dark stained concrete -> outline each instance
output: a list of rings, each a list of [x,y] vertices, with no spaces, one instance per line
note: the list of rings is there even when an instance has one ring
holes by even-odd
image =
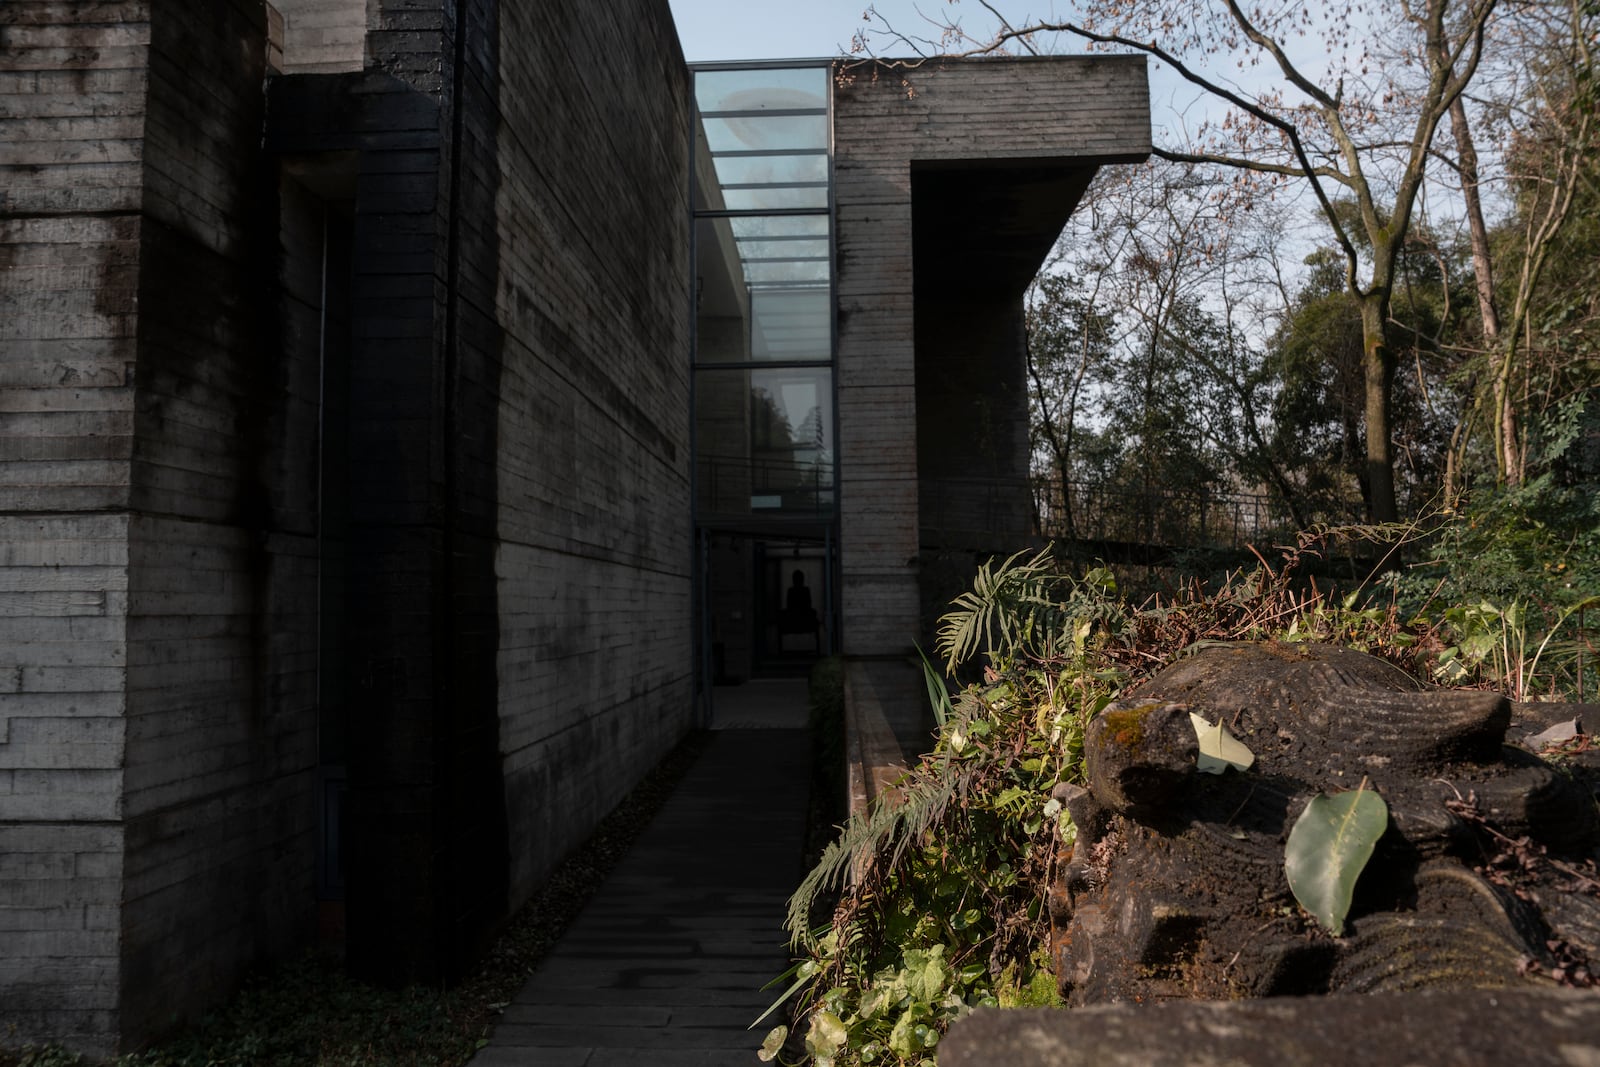
[[[1600,1062],[1600,1001],[1590,992],[1553,988],[1433,990],[1322,997],[1277,997],[1231,1001],[1171,1001],[1149,1004],[1109,1004],[1073,1009],[977,1010],[957,1022],[939,1048],[939,1067],[1144,1067],[1151,1064],[1228,1064],[1237,1067],[1319,1067],[1331,1063],[1394,1067],[1428,1064],[1437,1067],[1569,1067]]]
[[[755,1052],[773,1021],[747,1029],[778,994],[760,989],[790,965],[781,922],[787,899],[802,875],[802,847],[809,776],[803,681],[760,681],[717,691],[717,729],[709,746],[633,848],[506,1011],[471,1067],[594,1067],[642,1065],[712,1067],[758,1064]]]

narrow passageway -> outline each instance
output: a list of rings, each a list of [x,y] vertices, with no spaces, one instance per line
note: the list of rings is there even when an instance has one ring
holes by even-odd
[[[752,1066],[768,1025],[747,1029],[778,994],[760,988],[790,965],[782,925],[785,903],[800,879],[809,776],[804,679],[773,679],[717,690],[712,741],[638,841],[510,1005],[471,1067]]]

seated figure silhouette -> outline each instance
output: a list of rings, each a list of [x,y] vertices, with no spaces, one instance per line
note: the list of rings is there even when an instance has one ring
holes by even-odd
[[[779,622],[780,644],[783,634],[811,634],[820,652],[820,638],[817,614],[812,603],[810,589],[806,586],[804,572],[796,568],[792,573],[792,583],[787,591],[784,609],[781,613]]]

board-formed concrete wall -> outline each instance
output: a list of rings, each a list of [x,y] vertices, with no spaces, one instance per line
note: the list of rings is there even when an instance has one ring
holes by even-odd
[[[124,828],[120,1030],[136,1039],[199,1012],[248,965],[284,954],[313,931],[312,803],[315,760],[314,483],[302,460],[316,433],[314,360],[287,361],[277,343],[275,182],[261,164],[266,23],[263,6],[250,0],[159,0],[152,4],[145,122],[132,489],[130,501],[127,702],[121,817]]]
[[[12,683],[0,719],[0,1001],[23,1035],[53,1035],[81,1048],[110,1049],[120,1034],[145,1035],[202,1006],[244,966],[305,939],[311,928],[311,701],[308,695],[306,541],[310,532],[305,487],[285,476],[290,444],[307,436],[302,380],[271,358],[272,207],[259,186],[265,10],[249,0],[155,0],[117,4],[21,3],[5,5],[7,149],[0,151],[3,238],[4,448],[1,458],[5,666]]]
[[[925,562],[920,534],[916,304],[919,298],[913,235],[913,171],[989,167],[999,176],[1014,168],[1080,168],[1087,174],[1104,163],[1140,160],[1149,154],[1148,91],[1143,60],[1139,56],[999,58],[942,63],[842,62],[835,69],[835,192],[838,226],[838,380],[842,596],[846,655],[903,654],[920,635]],[[1021,358],[1015,330],[1005,330],[1005,317],[993,315],[1004,350],[970,353],[972,362]],[[974,420],[957,420],[939,429],[956,439],[975,430]],[[1014,298],[1020,315],[1021,288]]]
[[[350,71],[356,4],[339,4],[340,42],[321,60],[302,38],[297,68],[346,71],[266,78],[269,14],[260,0],[13,1],[0,6],[6,56],[0,75],[0,755],[0,1014],[5,1041],[56,1038],[95,1053],[138,1044],[227,991],[248,966],[294,950],[315,936],[320,688],[330,684],[317,636],[337,591],[351,792],[345,823],[351,965],[392,979],[456,974],[504,916],[689,725],[687,77],[664,3],[525,5],[377,0],[365,5],[364,71]],[[347,213],[348,313],[331,371],[318,365],[323,200]],[[341,499],[328,500],[326,452],[340,452]],[[337,508],[343,555],[328,555],[328,508]],[[339,411],[317,410],[331,381]]]
[[[411,0],[381,0],[367,40],[368,72],[335,80],[289,78],[274,87],[269,145],[289,158],[356,152],[350,399],[350,649],[349,792],[344,833],[351,965],[362,974],[430,980],[460,972],[496,925],[688,727],[690,707],[687,352],[686,73],[663,5],[647,0],[591,11],[558,4],[537,10],[486,0],[422,10]]]
[[[134,427],[138,273],[143,185],[141,158],[151,29],[147,4],[129,3],[90,16],[77,4],[15,2],[0,9],[6,53],[0,78],[0,387],[0,718],[0,997],[6,1021],[31,1034],[58,1034],[74,1044],[93,1046],[118,1024],[123,850],[122,770],[127,704],[128,531]]]
[[[648,0],[592,5],[527,5],[501,0],[499,185],[493,216],[502,235],[494,310],[505,337],[500,393],[496,572],[502,609],[497,671],[515,897],[524,895],[689,727],[691,715],[689,421],[688,79],[666,4]]]
[[[269,17],[269,28],[282,52],[282,73],[333,73],[360,70],[364,67],[368,0],[271,0],[277,18]]]

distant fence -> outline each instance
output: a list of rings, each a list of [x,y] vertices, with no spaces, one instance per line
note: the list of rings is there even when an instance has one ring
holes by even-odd
[[[1242,549],[1247,545],[1262,546],[1288,542],[1297,534],[1297,524],[1286,506],[1278,499],[1266,494],[1215,491],[1207,488],[1144,487],[1085,482],[1069,482],[1064,496],[1059,491],[1059,483],[1036,480],[1033,488],[1043,537],[1054,540],[1133,545],[1166,550],[1196,548]],[[1338,521],[1360,521],[1354,512]]]

